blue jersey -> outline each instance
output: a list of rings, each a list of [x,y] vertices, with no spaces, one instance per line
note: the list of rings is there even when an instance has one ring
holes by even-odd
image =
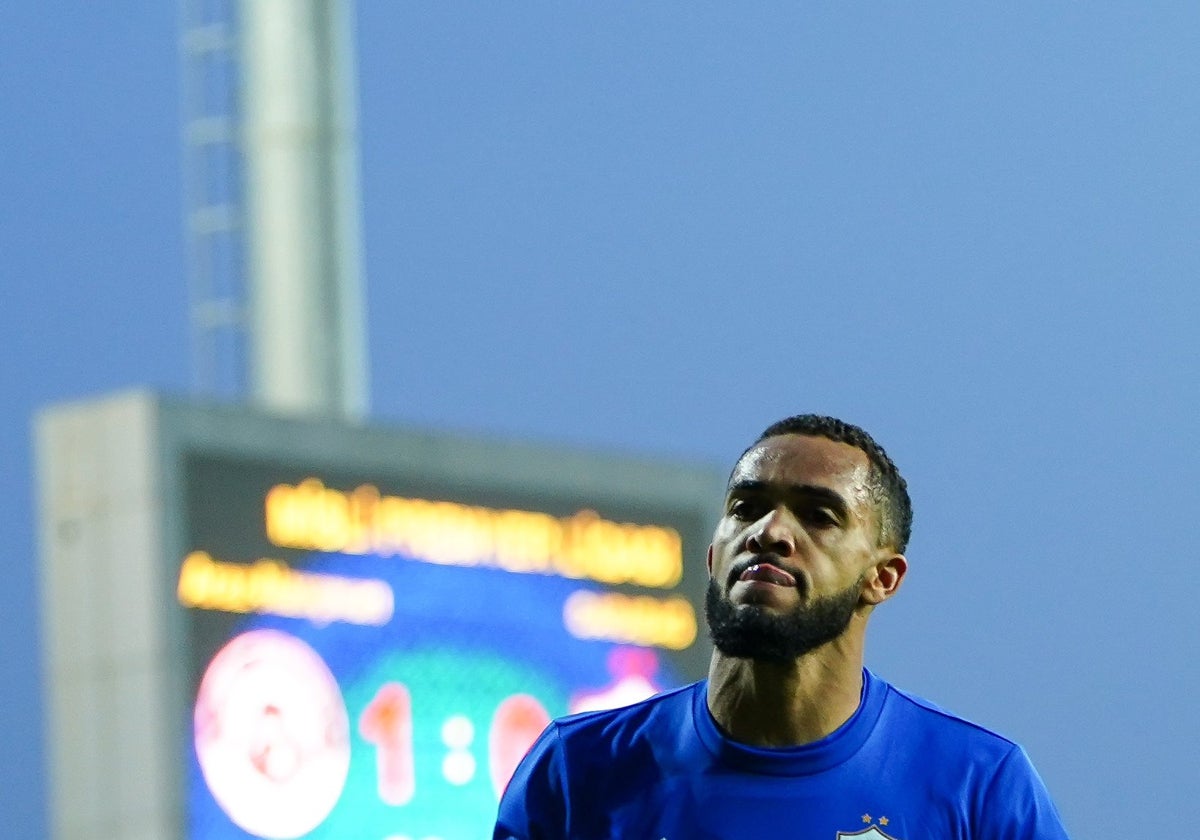
[[[1045,787],[1020,746],[988,730],[948,714],[866,672],[860,707],[846,723],[822,740],[794,748],[764,749],[733,742],[719,730],[706,706],[706,682],[699,682],[626,708],[576,715],[551,723],[520,765],[502,799],[493,840],[864,840],[1062,840],[1068,838]]]

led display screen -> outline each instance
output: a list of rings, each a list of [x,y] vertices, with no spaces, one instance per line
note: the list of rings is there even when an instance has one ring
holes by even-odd
[[[708,651],[697,613],[705,583],[704,555],[713,522],[695,506],[603,493],[546,491],[535,486],[485,486],[379,468],[365,471],[192,452],[183,461],[184,548],[174,578],[188,647],[186,833],[189,840],[246,840],[250,838],[354,838],[358,840],[478,840],[489,837],[500,793],[521,757],[550,718],[573,712],[622,705],[702,676]]]

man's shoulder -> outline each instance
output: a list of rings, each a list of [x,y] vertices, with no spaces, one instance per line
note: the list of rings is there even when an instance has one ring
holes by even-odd
[[[875,749],[887,752],[892,778],[911,781],[924,791],[939,791],[952,802],[972,825],[1024,827],[1019,836],[1067,839],[1060,820],[1042,781],[1020,744],[984,725],[951,712],[924,698],[887,684],[887,695],[876,730]],[[1005,837],[1019,834],[1002,832]]]
[[[885,683],[888,693],[885,714],[897,721],[903,721],[903,729],[924,741],[934,740],[946,744],[958,743],[968,747],[973,751],[984,751],[993,753],[999,757],[1019,747],[1015,741],[986,726],[948,710],[924,697],[899,688],[889,683]]]
[[[660,722],[669,722],[677,725],[680,719],[690,714],[696,691],[702,691],[703,682],[697,682],[659,693],[635,703],[615,708],[575,713],[555,720],[553,725],[560,739],[570,740],[600,737],[610,738],[623,731],[639,731]]]

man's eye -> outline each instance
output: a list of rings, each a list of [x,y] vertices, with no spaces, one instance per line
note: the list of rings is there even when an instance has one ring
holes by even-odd
[[[730,507],[730,514],[737,518],[745,520],[753,520],[757,519],[763,515],[764,509],[762,503],[746,500],[739,500],[732,503]]]
[[[805,511],[803,515],[805,519],[811,523],[824,527],[834,526],[838,524],[838,520],[831,512],[826,509],[820,508],[812,508]]]

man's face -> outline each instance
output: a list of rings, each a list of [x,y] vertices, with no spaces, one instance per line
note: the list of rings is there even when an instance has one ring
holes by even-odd
[[[869,492],[870,463],[865,453],[855,447],[821,437],[789,434],[767,438],[742,456],[731,476],[723,513],[708,554],[710,580],[706,611],[715,646],[729,656],[780,661],[791,660],[843,634],[858,608],[878,602],[872,572],[875,565],[893,554],[878,545],[878,517]]]

